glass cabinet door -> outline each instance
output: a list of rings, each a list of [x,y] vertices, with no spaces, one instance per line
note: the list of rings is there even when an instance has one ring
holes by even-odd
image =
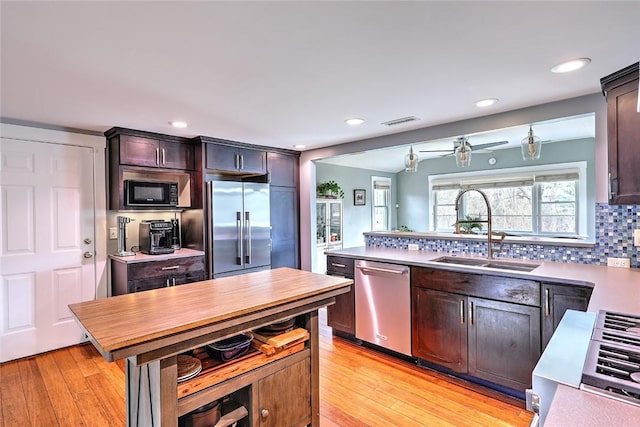
[[[327,216],[326,203],[322,202],[318,202],[316,205],[316,211],[317,219],[316,217],[317,237],[317,244],[325,244],[327,241]]]
[[[330,242],[334,243],[338,243],[342,241],[342,202],[329,202],[330,219],[329,224],[329,236]]]

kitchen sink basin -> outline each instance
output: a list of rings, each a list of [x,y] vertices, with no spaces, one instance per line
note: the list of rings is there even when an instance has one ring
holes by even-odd
[[[470,258],[466,258],[450,256],[446,256],[432,260],[435,262],[462,265],[483,267],[507,270],[522,271],[529,272],[538,267],[538,264],[501,260],[494,260]]]

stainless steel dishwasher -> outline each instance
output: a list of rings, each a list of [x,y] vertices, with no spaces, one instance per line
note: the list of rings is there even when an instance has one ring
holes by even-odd
[[[396,265],[370,261],[356,260],[355,265],[355,296],[356,338],[363,340],[406,355],[411,355],[410,270],[407,266]]]

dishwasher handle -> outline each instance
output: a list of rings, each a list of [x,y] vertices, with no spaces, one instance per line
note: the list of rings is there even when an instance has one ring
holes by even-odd
[[[357,266],[355,267],[364,273],[365,275],[367,271],[376,272],[380,272],[401,275],[405,274],[409,272],[408,268],[395,269],[391,268],[386,268],[366,266]]]

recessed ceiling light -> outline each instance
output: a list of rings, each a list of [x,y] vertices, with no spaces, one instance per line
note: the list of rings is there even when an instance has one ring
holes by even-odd
[[[170,125],[177,128],[185,128],[188,126],[186,122],[182,121],[169,121]]]
[[[494,98],[487,98],[489,99],[485,99],[477,101],[476,104],[477,107],[487,107],[493,105],[498,102],[498,99]]]
[[[564,73],[574,71],[582,68],[587,65],[591,62],[591,58],[579,58],[571,60],[558,64],[551,68],[551,72],[556,73]]]
[[[295,149],[302,149],[306,148],[306,145],[304,144],[297,144],[292,147]]]
[[[364,123],[364,119],[358,118],[351,118],[346,120],[345,119],[345,123],[352,126],[356,126],[361,124]]]

